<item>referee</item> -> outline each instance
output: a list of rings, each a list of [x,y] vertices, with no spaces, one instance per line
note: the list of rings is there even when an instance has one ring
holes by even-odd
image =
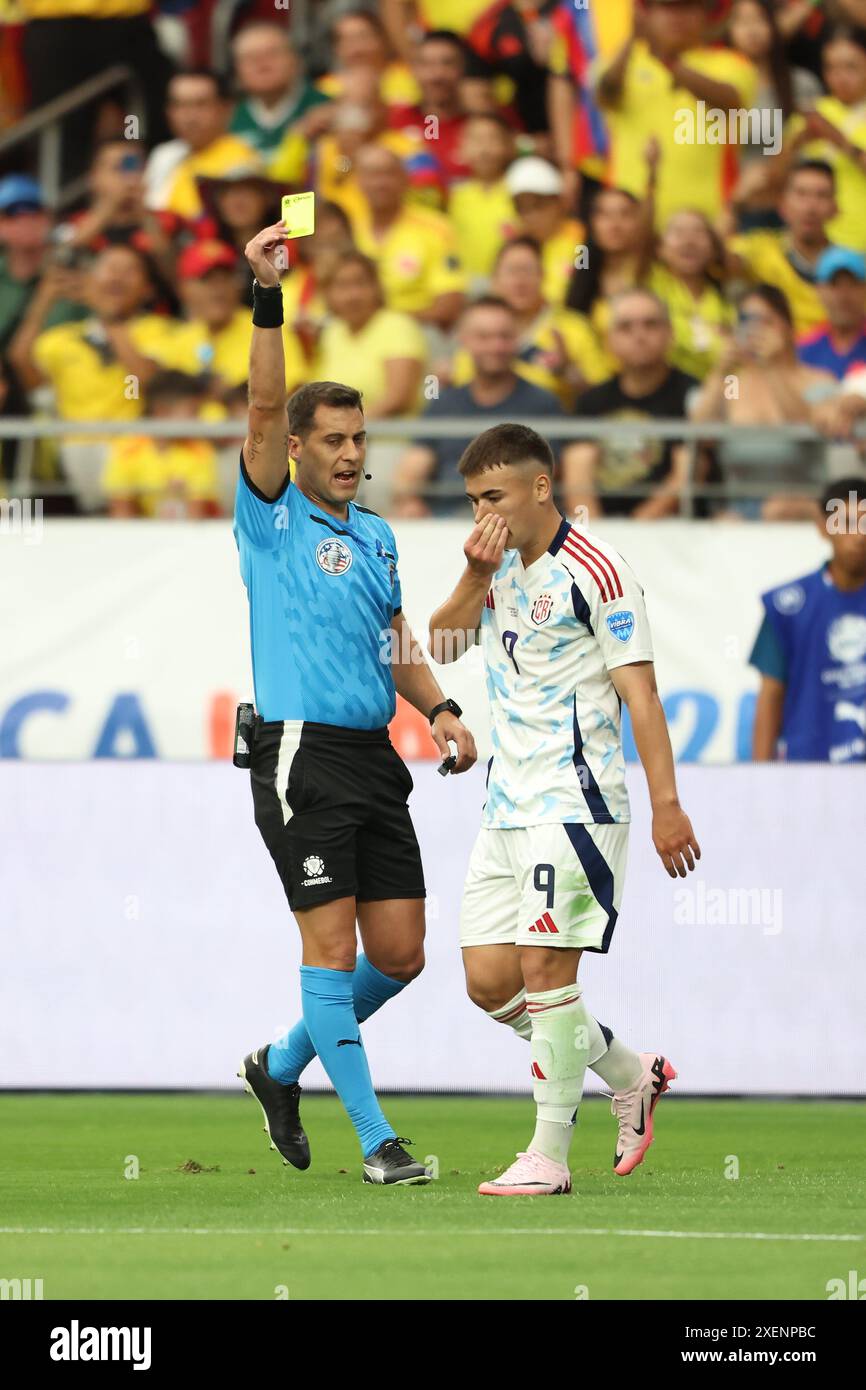
[[[317,1053],[358,1134],[365,1182],[398,1184],[426,1182],[426,1169],[405,1150],[379,1107],[358,1026],[418,975],[423,966],[425,886],[418,845],[406,803],[413,779],[389,740],[387,725],[395,713],[396,691],[431,719],[433,736],[444,758],[456,744],[455,773],[467,770],[476,760],[475,744],[456,704],[443,695],[403,617],[394,532],[378,515],[353,503],[365,469],[366,438],[361,396],[355,389],[330,381],[303,385],[286,402],[280,276],[286,228],[280,222],[260,232],[244,249],[255,276],[249,383],[249,426],[240,461],[234,530],[249,603],[252,662],[257,710],[250,753],[255,820],[277,869],[302,936],[301,992],[304,1017],[281,1041],[260,1047],[245,1058],[239,1073],[262,1107],[272,1146],[296,1168],[308,1168],[311,1151],[299,1117],[300,1073]],[[288,456],[296,461],[295,481],[290,480]],[[365,953],[357,956],[356,923]]]

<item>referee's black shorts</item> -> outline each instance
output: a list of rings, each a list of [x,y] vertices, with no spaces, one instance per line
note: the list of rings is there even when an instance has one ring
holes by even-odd
[[[387,729],[359,730],[304,721],[266,722],[257,717],[251,756],[251,778],[256,823],[277,868],[291,908],[303,910],[351,895],[360,902],[426,897],[420,851],[406,801],[413,787],[411,775],[390,741]]]

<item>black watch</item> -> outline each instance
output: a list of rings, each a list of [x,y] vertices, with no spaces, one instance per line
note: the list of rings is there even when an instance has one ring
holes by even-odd
[[[430,712],[428,717],[431,725],[432,726],[437,716],[442,712],[449,711],[459,719],[462,715],[462,709],[454,700],[449,698],[435,706]]]

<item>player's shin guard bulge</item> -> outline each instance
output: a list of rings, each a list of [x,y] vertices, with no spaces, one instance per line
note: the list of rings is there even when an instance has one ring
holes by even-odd
[[[539,1120],[558,1125],[572,1125],[580,1102],[589,1051],[591,1020],[582,1001],[580,988],[576,983],[560,988],[537,993],[527,993],[527,1007],[532,1024],[531,1047],[532,1058],[533,1090]]]

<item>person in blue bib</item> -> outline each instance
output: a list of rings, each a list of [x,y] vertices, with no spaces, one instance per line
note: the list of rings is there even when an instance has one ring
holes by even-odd
[[[820,527],[833,549],[830,558],[815,572],[771,589],[761,597],[765,614],[749,658],[761,675],[753,735],[753,758],[757,761],[784,760],[841,763],[866,761],[866,480],[859,476],[835,480],[825,491]]]
[[[250,608],[250,636],[257,715],[250,749],[255,820],[277,869],[302,936],[302,1020],[280,1041],[257,1048],[244,1059],[239,1074],[262,1107],[267,1133],[286,1163],[307,1169],[311,1150],[299,1116],[300,1074],[317,1053],[359,1136],[364,1181],[389,1185],[427,1182],[428,1172],[406,1149],[383,1114],[374,1091],[359,1025],[417,976],[423,966],[425,888],[420,854],[407,803],[413,779],[388,738],[398,693],[430,718],[434,741],[457,774],[476,762],[475,744],[455,702],[445,698],[403,616],[395,536],[386,521],[354,501],[364,474],[366,440],[362,395],[349,385],[319,380],[300,387],[286,402],[279,264],[284,263],[285,226],[278,222],[247,243],[246,255],[255,277],[249,384],[249,431],[242,450],[233,527]],[[365,954],[356,953],[359,932]]]

